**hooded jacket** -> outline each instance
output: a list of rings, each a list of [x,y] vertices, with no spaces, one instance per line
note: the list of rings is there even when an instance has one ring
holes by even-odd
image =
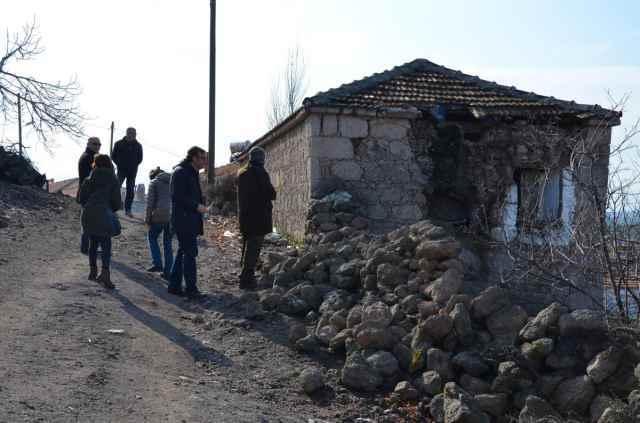
[[[136,140],[128,141],[125,137],[115,143],[111,156],[112,160],[117,166],[118,174],[135,175],[139,165],[143,159],[143,152],[142,145]]]
[[[101,168],[95,168],[85,180],[82,185],[80,190],[79,201],[83,207],[81,219],[84,232],[89,235],[98,236],[113,236],[111,221],[107,212],[119,210],[122,206],[120,190],[120,186],[114,173],[111,169]]]
[[[185,160],[175,167],[171,180],[171,195],[172,205],[171,222],[173,231],[178,234],[183,234],[189,236],[203,235],[203,221],[202,216],[197,210],[198,205],[203,203],[202,193],[199,180],[198,173],[189,161]]]
[[[271,183],[269,176],[262,164],[257,162],[250,162],[248,166],[240,171],[238,175],[238,208],[240,231],[243,236],[258,236],[265,235],[273,231],[272,211],[272,203],[276,198],[276,193],[274,188]]]
[[[145,221],[148,223],[168,223],[170,219],[171,207],[171,189],[170,185],[171,179],[171,174],[162,171],[155,176],[151,181],[149,185],[149,189],[147,194],[146,217]]]

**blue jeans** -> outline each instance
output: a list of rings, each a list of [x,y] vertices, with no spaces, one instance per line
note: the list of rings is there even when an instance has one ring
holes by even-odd
[[[160,268],[164,268],[163,273],[167,278],[169,276],[172,269],[173,262],[172,239],[172,235],[169,222],[165,224],[151,224],[148,231],[148,240],[150,252],[152,259],[153,265]],[[158,241],[159,234],[163,232],[163,245],[165,262],[163,267],[162,258]]]
[[[182,280],[184,277],[185,285],[185,292],[188,294],[198,292],[197,285],[197,279],[196,258],[198,253],[197,242],[197,235],[193,234],[186,234],[178,232],[177,237],[179,246],[175,258],[170,276],[169,289],[174,290],[182,290]]]
[[[101,256],[102,264],[102,269],[109,269],[110,265],[112,245],[111,241],[111,237],[106,236],[98,236],[91,235],[89,238],[89,262],[91,267],[97,267],[97,254],[98,246],[100,246],[102,252]]]

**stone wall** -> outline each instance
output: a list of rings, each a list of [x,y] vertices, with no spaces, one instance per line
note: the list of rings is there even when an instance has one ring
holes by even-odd
[[[277,231],[286,235],[292,239],[298,241],[304,240],[307,213],[310,200],[311,174],[310,150],[312,134],[318,131],[318,121],[311,116],[290,130],[264,146],[267,153],[266,169],[270,173],[271,179],[277,193],[277,198],[274,204],[274,225]]]
[[[316,190],[324,182],[335,179],[341,181],[339,187],[354,195],[356,201],[361,204],[363,215],[370,220],[371,230],[382,232],[420,220],[425,216],[426,200],[422,190],[429,183],[417,163],[412,149],[410,120],[406,118],[390,118],[375,116],[370,117],[349,115],[321,114],[319,118],[320,126],[319,131],[311,142],[312,170],[312,191]]]

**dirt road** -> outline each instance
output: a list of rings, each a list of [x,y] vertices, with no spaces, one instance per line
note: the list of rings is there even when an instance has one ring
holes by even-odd
[[[78,252],[78,208],[70,201],[63,201],[57,210],[33,210],[33,219],[12,217],[10,226],[0,231],[0,422],[275,422],[352,421],[365,406],[365,400],[354,396],[334,383],[339,363],[331,365],[322,357],[330,382],[327,389],[312,399],[300,391],[296,376],[306,365],[319,365],[318,359],[296,353],[287,346],[287,322],[278,314],[267,313],[255,315],[253,299],[238,292],[234,283],[237,252],[234,247],[225,251],[204,242],[199,251],[201,288],[210,293],[207,301],[195,303],[167,295],[164,280],[143,270],[149,263],[144,236],[144,226],[139,220],[123,219],[124,233],[115,241],[112,274],[118,290],[109,292],[87,279],[87,258]]]

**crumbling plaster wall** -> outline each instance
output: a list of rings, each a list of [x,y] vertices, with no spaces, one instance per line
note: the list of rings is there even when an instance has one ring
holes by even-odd
[[[428,180],[418,164],[412,145],[411,119],[405,118],[321,113],[312,117],[320,122],[318,134],[314,134],[311,146],[312,192],[324,181],[339,178],[341,187],[352,194],[362,208],[361,213],[370,220],[370,229],[381,232],[390,230],[402,225],[413,223],[426,217],[426,198],[423,193],[424,187],[428,184]]]

